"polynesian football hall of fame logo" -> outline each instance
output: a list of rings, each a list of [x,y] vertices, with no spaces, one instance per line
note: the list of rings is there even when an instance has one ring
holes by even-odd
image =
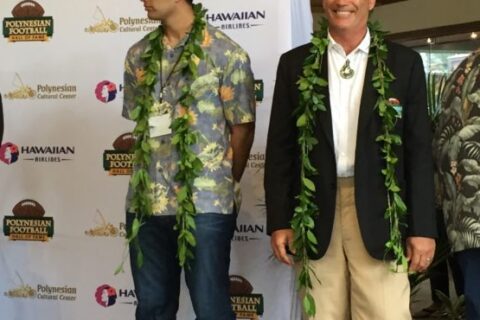
[[[47,41],[53,34],[53,18],[49,16],[44,16],[45,10],[38,2],[31,0],[25,0],[18,3],[11,11],[13,17],[4,18],[3,23],[3,36],[8,39],[9,42],[30,41]]]

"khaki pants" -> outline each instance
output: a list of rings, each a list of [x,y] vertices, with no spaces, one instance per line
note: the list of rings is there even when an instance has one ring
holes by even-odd
[[[369,255],[364,246],[360,233],[355,204],[353,178],[339,178],[336,203],[336,210],[333,231],[331,241],[325,256],[318,260],[312,260],[311,265],[321,283],[315,283],[312,293],[316,304],[316,316],[309,320],[402,320],[411,319],[409,308],[410,290],[407,273],[395,273],[390,270],[390,264],[373,258]]]

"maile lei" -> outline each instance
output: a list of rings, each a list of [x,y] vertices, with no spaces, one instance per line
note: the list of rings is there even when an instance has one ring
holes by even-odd
[[[318,279],[309,265],[308,252],[316,253],[317,239],[313,232],[315,216],[319,213],[315,200],[316,187],[310,177],[317,175],[317,170],[310,161],[309,154],[318,142],[314,134],[314,130],[319,112],[326,111],[325,97],[322,93],[322,87],[327,87],[327,81],[319,76],[323,61],[324,54],[328,47],[328,22],[324,19],[321,23],[321,29],[313,35],[311,52],[304,63],[302,75],[297,83],[300,93],[299,107],[295,110],[296,120],[296,125],[299,131],[298,142],[300,149],[301,173],[301,189],[297,197],[298,203],[291,224],[294,234],[294,247],[296,251],[296,258],[301,267],[298,278],[298,288],[304,292],[303,306],[306,313],[310,316],[315,315],[316,311],[315,305],[311,292],[314,277]],[[387,253],[393,253],[396,266],[402,266],[406,271],[407,263],[403,248],[400,229],[402,217],[406,215],[406,206],[400,195],[400,190],[395,174],[395,166],[398,160],[394,148],[402,143],[401,137],[393,133],[397,117],[397,112],[388,98],[389,89],[390,85],[395,78],[388,68],[385,62],[388,50],[384,40],[385,32],[381,31],[378,23],[367,23],[371,36],[370,52],[369,57],[373,63],[375,69],[371,80],[372,84],[378,95],[375,108],[382,121],[382,132],[375,140],[380,144],[385,166],[381,172],[383,174],[387,191],[387,208],[384,216],[390,222],[390,238],[385,245]]]
[[[144,257],[138,239],[138,234],[141,227],[152,213],[153,194],[152,190],[153,182],[148,173],[148,168],[151,162],[152,148],[150,144],[150,138],[148,120],[153,111],[155,100],[155,88],[161,68],[160,64],[164,49],[163,39],[165,30],[160,25],[159,28],[147,35],[149,45],[140,58],[145,63],[144,76],[139,85],[140,94],[136,100],[136,106],[130,114],[132,120],[136,121],[136,126],[133,132],[136,142],[133,149],[134,153],[134,165],[135,169],[130,182],[134,190],[131,204],[131,208],[135,215],[127,241],[137,247],[137,265],[142,266]],[[177,207],[176,214],[176,224],[175,228],[178,232],[178,258],[180,266],[188,266],[188,261],[194,257],[192,248],[196,246],[196,240],[194,236],[196,208],[192,198],[193,181],[198,177],[203,167],[202,162],[192,150],[192,146],[197,143],[198,133],[189,126],[192,121],[189,108],[195,101],[190,85],[181,86],[181,93],[177,103],[185,109],[184,113],[175,117],[171,124],[172,134],[172,142],[179,156],[178,171],[175,176],[175,181],[180,185],[176,192]],[[176,66],[175,72],[179,72],[187,79],[192,82],[198,78],[198,62],[206,58],[201,45],[203,40],[206,23],[204,18],[206,11],[201,4],[193,4],[194,21],[183,51]]]

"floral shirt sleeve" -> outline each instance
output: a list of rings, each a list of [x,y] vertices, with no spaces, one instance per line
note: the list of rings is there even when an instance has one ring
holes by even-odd
[[[221,99],[223,103],[224,113],[227,121],[230,126],[238,124],[255,122],[255,107],[254,84],[254,80],[250,65],[250,60],[247,53],[241,49],[233,51],[228,51],[224,54],[228,57],[228,63],[224,73],[220,90]]]

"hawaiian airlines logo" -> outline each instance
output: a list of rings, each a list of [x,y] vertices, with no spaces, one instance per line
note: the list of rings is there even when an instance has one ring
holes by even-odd
[[[256,11],[251,11],[229,12],[219,12],[207,13],[206,17],[208,21],[217,27],[223,30],[238,29],[248,29],[260,26],[262,25],[266,18],[266,10],[258,10]]]
[[[45,12],[42,6],[38,3],[32,0],[25,0],[20,2],[13,8],[12,13],[13,17],[3,19],[3,34],[10,42],[25,41],[48,41],[49,37],[52,37],[53,33],[53,17],[44,17]]]
[[[233,241],[244,242],[257,241],[262,239],[262,238],[265,234],[265,225],[255,224],[237,224],[235,230],[235,234],[232,240]]]
[[[46,145],[42,146],[19,146],[11,142],[7,142],[0,146],[0,161],[8,165],[12,164],[18,161],[21,154],[21,159],[24,161],[29,161],[37,163],[59,163],[74,160],[75,150],[75,146],[50,146]]]
[[[0,148],[0,161],[1,161],[9,165],[16,162],[18,160],[19,156],[19,150],[18,146],[10,142],[1,145]]]
[[[95,299],[99,305],[100,305],[106,308],[111,306],[115,304],[117,299],[117,293],[116,289],[107,284],[103,284],[96,289],[95,295]]]
[[[116,304],[123,304],[136,305],[137,303],[135,290],[131,289],[118,289],[118,290],[111,286],[107,284],[103,284],[96,289],[94,296],[97,303],[101,306],[106,308],[112,306]]]
[[[108,103],[114,100],[115,99],[118,92],[116,84],[112,82],[107,80],[102,80],[104,81],[99,82],[96,87],[95,90],[95,95],[98,100],[104,103]],[[121,84],[119,89],[121,92],[122,88]]]

